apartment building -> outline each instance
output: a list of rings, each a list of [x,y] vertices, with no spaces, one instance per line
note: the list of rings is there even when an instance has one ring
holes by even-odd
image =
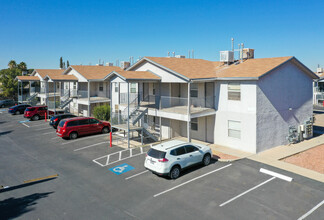
[[[230,147],[247,152],[256,153],[280,145],[287,144],[291,137],[291,131],[299,129],[300,125],[311,122],[313,109],[312,104],[312,98],[313,94],[312,83],[317,76],[294,57],[284,57],[253,59],[247,59],[232,63],[216,62],[199,59],[193,59],[170,57],[145,57],[124,71],[113,71],[105,78],[111,82],[112,98],[112,125],[117,128],[128,132],[129,138],[134,132],[141,136],[146,136],[157,139],[167,139],[179,137],[187,137],[189,142],[194,139]]]

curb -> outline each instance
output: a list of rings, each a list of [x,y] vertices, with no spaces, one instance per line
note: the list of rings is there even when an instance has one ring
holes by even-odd
[[[242,159],[244,158],[230,159],[221,159],[219,158],[218,160],[217,155],[213,155],[212,158],[220,162],[231,162],[236,161]]]

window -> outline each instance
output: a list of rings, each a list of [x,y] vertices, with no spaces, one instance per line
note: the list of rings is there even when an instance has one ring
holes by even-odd
[[[118,92],[119,88],[118,90],[118,83],[114,83],[115,85],[115,92]]]
[[[241,123],[240,121],[236,121],[228,120],[228,136],[231,137],[240,139],[241,137]]]
[[[161,159],[165,157],[166,153],[167,152],[164,152],[157,150],[153,148],[152,148],[148,151],[147,155],[148,153],[148,156],[158,159]]]
[[[89,124],[98,124],[100,122],[98,120],[94,119],[89,119]]]
[[[184,147],[180,147],[176,149],[175,148],[175,153],[177,156],[182,155],[186,153],[185,150],[185,148]]]
[[[240,84],[238,83],[228,83],[228,100],[235,100],[239,101],[241,98]]]
[[[197,99],[198,95],[198,84],[196,83],[192,83],[190,89],[190,96],[192,97],[196,97]]]
[[[69,83],[64,83],[65,87],[65,89],[69,89],[68,88]]]
[[[88,125],[89,124],[89,120],[88,119],[84,119],[79,121],[79,125]]]
[[[75,120],[77,121],[72,121],[68,122],[67,127],[79,126],[77,125],[79,125],[79,121]],[[60,127],[62,127],[61,125]],[[64,122],[65,122],[65,121],[64,120]]]
[[[136,83],[131,83],[130,88],[130,92],[132,93],[136,93]]]
[[[103,83],[101,81],[99,84],[99,91],[103,91]]]
[[[185,146],[186,150],[187,153],[191,153],[192,152],[200,150],[196,147],[191,145],[187,145],[189,146]]]
[[[198,131],[198,118],[192,118],[191,121],[191,130]]]
[[[73,89],[77,89],[77,82],[73,82]]]

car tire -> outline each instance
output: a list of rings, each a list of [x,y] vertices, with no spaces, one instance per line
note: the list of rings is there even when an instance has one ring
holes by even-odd
[[[1,105],[1,108],[4,108],[5,106],[6,105]]]
[[[211,160],[211,155],[208,153],[204,155],[202,162],[204,166],[208,166],[210,164]]]
[[[40,119],[39,115],[34,115],[32,118],[33,121],[36,121]]]
[[[180,172],[181,172],[180,168],[177,164],[175,167],[174,165],[170,171],[170,174],[169,175],[171,179],[176,179],[180,176]]]
[[[20,114],[20,113],[21,112],[17,111],[13,114],[17,115]]]
[[[103,127],[102,132],[104,134],[109,133],[109,128],[107,127]]]
[[[69,138],[72,140],[76,139],[78,136],[77,132],[72,132],[71,134],[70,132]]]

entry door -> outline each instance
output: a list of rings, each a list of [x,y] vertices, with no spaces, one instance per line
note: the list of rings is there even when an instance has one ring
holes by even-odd
[[[149,84],[147,83],[143,83],[143,100],[144,100],[148,99],[149,93]]]
[[[208,108],[215,108],[214,101],[214,84],[213,82],[209,82],[205,84],[206,88],[205,89],[205,106]]]

